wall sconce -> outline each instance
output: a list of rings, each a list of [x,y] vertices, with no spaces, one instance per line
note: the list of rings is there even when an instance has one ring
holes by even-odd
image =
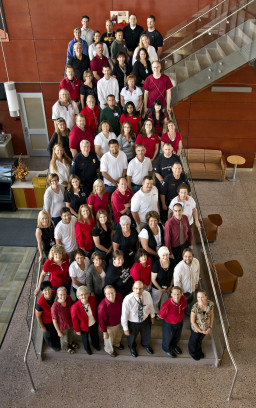
[[[10,114],[11,117],[15,117],[19,116],[19,107],[16,90],[14,81],[4,82],[4,87],[5,89],[8,106]]]

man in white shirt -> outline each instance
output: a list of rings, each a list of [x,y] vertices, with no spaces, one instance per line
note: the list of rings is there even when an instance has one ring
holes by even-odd
[[[144,290],[143,282],[139,281],[135,281],[133,285],[133,292],[125,297],[122,306],[122,311],[121,322],[125,335],[128,336],[128,346],[133,357],[137,357],[136,344],[135,340],[138,334],[141,333],[141,343],[142,347],[144,347],[148,354],[153,354],[153,350],[150,346],[151,332],[151,323],[154,324],[154,319],[155,315],[154,311],[153,302],[150,293]]]
[[[179,286],[182,290],[187,300],[187,306],[184,312],[188,315],[190,315],[190,308],[192,302],[194,298],[195,291],[198,287],[199,278],[200,272],[200,265],[198,260],[193,257],[193,253],[191,249],[185,248],[182,255],[183,259],[175,266],[173,278],[174,280],[174,286]]]
[[[152,163],[150,159],[145,156],[146,149],[144,145],[140,144],[135,146],[136,157],[129,162],[127,172],[127,180],[128,186],[135,194],[141,188],[143,179],[146,176],[152,176]]]
[[[77,219],[71,215],[70,209],[66,207],[63,207],[60,212],[61,217],[61,221],[56,225],[54,233],[56,244],[62,245],[69,257],[70,262],[73,262],[74,258],[74,253],[78,246],[76,239],[75,226]]]
[[[104,179],[104,183],[107,191],[111,194],[114,192],[117,186],[117,179],[120,177],[125,177],[128,165],[127,158],[124,152],[119,150],[119,145],[117,140],[113,139],[109,141],[109,151],[103,155],[101,159],[100,170]]]
[[[89,20],[90,20],[89,16],[85,15],[81,18],[82,27],[81,30],[81,38],[87,42],[88,46],[90,46],[93,42],[93,40],[94,30],[90,29],[89,26]]]
[[[103,74],[104,76],[97,83],[97,91],[101,109],[105,109],[108,105],[107,104],[107,99],[108,95],[114,95],[116,103],[118,103],[119,99],[119,87],[118,82],[116,78],[111,77],[111,69],[108,65],[104,65],[102,69]]]
[[[155,211],[159,214],[159,209],[158,192],[157,188],[153,184],[153,178],[150,176],[144,176],[141,189],[134,194],[131,201],[131,209],[132,215],[137,225],[137,230],[139,233],[146,223],[145,216],[150,211]]]

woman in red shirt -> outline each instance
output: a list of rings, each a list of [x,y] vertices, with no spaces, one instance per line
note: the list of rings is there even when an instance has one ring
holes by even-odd
[[[87,203],[92,211],[94,216],[95,218],[97,213],[97,212],[102,209],[109,213],[110,195],[111,194],[107,191],[103,182],[101,179],[98,179],[94,182],[93,186],[93,190],[91,194],[90,194],[88,198]]]
[[[76,237],[79,248],[83,250],[85,252],[86,256],[90,257],[94,251],[94,244],[92,236],[92,230],[95,224],[94,217],[91,209],[88,204],[84,204],[80,206],[78,213],[78,221],[75,225]]]
[[[142,281],[145,287],[149,290],[151,290],[152,286],[151,275],[152,263],[151,259],[147,256],[147,252],[144,249],[140,248],[137,252],[135,256],[135,262],[130,271],[130,273],[133,278],[134,282],[138,281]]]
[[[145,146],[146,150],[145,157],[149,157],[153,163],[158,153],[159,145],[159,138],[156,133],[151,119],[147,119],[144,123],[143,127],[142,125],[141,133],[137,136],[135,144],[141,144]]]
[[[137,136],[139,132],[141,127],[141,117],[137,111],[136,113],[136,109],[134,103],[131,101],[130,101],[126,103],[123,110],[124,110],[124,112],[121,116],[119,120],[119,121],[121,124],[125,122],[125,121],[129,121],[132,125],[134,133],[135,133]]]
[[[173,152],[178,155],[180,155],[183,146],[182,145],[182,139],[180,133],[176,132],[174,121],[170,120],[167,123],[167,133],[164,133],[161,140],[161,148],[162,152],[163,150],[164,143],[168,142],[172,144],[173,148]]]

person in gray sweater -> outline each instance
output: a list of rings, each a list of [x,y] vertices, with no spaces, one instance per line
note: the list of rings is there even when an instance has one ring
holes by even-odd
[[[104,292],[103,290],[105,286],[106,270],[106,263],[103,259],[103,256],[98,252],[94,252],[91,257],[91,264],[87,270],[86,275],[86,281],[87,287],[91,295],[91,296],[95,296],[98,303],[100,303],[104,298]]]

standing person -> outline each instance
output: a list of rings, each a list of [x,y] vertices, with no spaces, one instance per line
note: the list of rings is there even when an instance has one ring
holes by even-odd
[[[104,65],[102,69],[103,75],[103,76],[97,83],[97,87],[98,97],[100,104],[101,109],[103,110],[108,106],[107,101],[107,97],[110,95],[114,95],[115,99],[115,100],[118,104],[119,98],[119,88],[117,79],[111,76],[111,69],[108,65]]]
[[[80,286],[77,291],[77,296],[79,300],[72,306],[71,311],[72,322],[75,330],[78,335],[81,335],[84,348],[88,355],[92,355],[91,348],[89,342],[89,333],[90,335],[91,341],[94,348],[98,351],[100,350],[99,338],[98,334],[97,311],[97,302],[94,297],[89,295],[89,292],[86,286]]]
[[[113,94],[109,94],[106,101],[107,105],[100,113],[100,122],[104,121],[108,121],[112,127],[113,131],[116,135],[119,135],[120,131],[120,126],[119,119],[121,115],[121,110],[119,106],[117,105],[115,97]]]
[[[121,319],[122,303],[123,299],[121,293],[116,293],[115,288],[111,285],[107,285],[104,289],[105,298],[101,302],[98,307],[98,317],[99,321],[100,329],[103,333],[104,343],[104,351],[112,357],[116,357],[116,352],[114,347],[120,350],[125,349],[121,342],[123,332],[121,324]]]
[[[126,58],[126,62],[128,62],[128,54],[126,44],[123,38],[123,30],[121,29],[117,29],[115,33],[115,40],[111,45],[111,50],[110,48],[111,54],[111,58],[114,64],[117,62],[117,55],[119,52],[123,52],[125,54]]]
[[[183,147],[182,143],[182,139],[180,133],[176,132],[175,125],[175,123],[171,120],[170,119],[167,123],[167,133],[164,133],[162,137],[161,144],[161,148],[162,152],[163,150],[164,143],[168,142],[172,144],[174,153],[180,156]]]
[[[204,357],[204,354],[202,350],[202,342],[205,336],[205,335],[209,334],[213,326],[214,316],[214,303],[208,299],[205,291],[200,289],[197,293],[197,303],[194,304],[191,311],[191,316],[190,320],[191,322],[191,334],[189,339],[188,346],[189,353],[193,359],[197,361]]]
[[[69,147],[69,130],[66,125],[65,119],[61,118],[58,118],[55,122],[55,131],[53,134],[48,146],[48,151],[51,158],[52,156],[52,151],[55,144],[61,144],[67,156],[72,159],[72,155],[70,150]]]
[[[81,38],[81,29],[78,27],[74,29],[74,39],[69,42],[67,52],[66,64],[67,66],[68,62],[73,55],[74,57],[75,52],[74,51],[74,47],[75,43],[79,43],[81,44],[83,48],[82,52],[84,53],[82,54],[88,55],[88,45],[86,41],[82,39]]]
[[[101,36],[100,31],[96,30],[97,31],[94,31],[93,39],[93,43],[89,46],[89,57],[91,61],[97,54],[96,49],[96,44],[100,42],[100,40]],[[109,58],[109,53],[107,45],[104,42],[103,45],[103,54],[108,60]]]
[[[139,248],[135,256],[135,262],[130,271],[130,273],[134,281],[134,282],[139,281],[143,282],[144,286],[146,290],[151,291],[152,285],[151,278],[152,262],[146,251],[142,248]]]
[[[157,180],[156,181],[156,186],[157,186],[159,190],[165,178],[170,174],[172,174],[172,167],[175,163],[179,163],[181,164],[179,156],[173,153],[173,148],[171,144],[166,142],[164,144],[163,150],[163,154],[159,154],[154,163],[154,167],[153,169]]]
[[[75,101],[79,107],[80,103],[80,89],[81,83],[80,79],[74,76],[74,68],[70,65],[66,65],[65,71],[66,75],[66,76],[60,83],[59,89],[66,89],[69,91],[71,100]]]
[[[66,206],[66,207],[70,209],[71,214],[75,216],[77,219],[78,215],[78,212],[81,205],[85,204],[86,200],[86,191],[81,182],[78,176],[71,174],[67,188],[64,194],[64,198]]]
[[[132,125],[129,121],[127,121],[122,124],[120,134],[117,139],[118,142],[121,150],[126,154],[128,162],[130,162],[135,156],[135,142],[136,136],[133,130]]]
[[[95,136],[97,132],[98,126],[100,122],[100,108],[96,105],[96,101],[94,96],[92,95],[88,95],[86,99],[86,105],[81,111],[81,115],[82,113],[85,117],[86,123],[89,127]]]
[[[190,226],[192,227],[193,223],[194,222],[197,228],[201,228],[201,226],[198,218],[198,214],[195,201],[189,194],[190,190],[188,185],[186,183],[182,183],[177,187],[178,196],[174,198],[171,202],[169,206],[168,217],[169,218],[172,216],[173,212],[173,206],[178,202],[182,203],[183,205],[183,214],[187,216],[189,221]]]
[[[178,286],[173,286],[171,290],[171,298],[164,302],[159,312],[158,313],[158,317],[165,320],[163,321],[162,338],[162,349],[166,352],[169,357],[174,358],[183,353],[178,345],[181,335],[183,326],[184,312],[186,305],[186,299],[184,295],[182,295],[182,289]]]
[[[60,212],[61,216],[61,220],[58,224],[55,229],[55,239],[57,244],[63,246],[71,261],[73,262],[74,252],[78,247],[76,239],[75,229],[75,225],[77,221],[76,217],[72,217],[70,209],[66,207],[63,207]]]
[[[100,43],[97,43],[95,47],[96,51],[96,56],[92,59],[90,63],[90,67],[94,77],[94,81],[97,82],[104,76],[103,72],[103,68],[104,66],[108,66],[109,68],[109,63],[108,58],[103,55],[103,45],[100,41]]]
[[[65,120],[67,128],[70,130],[74,127],[75,123],[75,118],[76,116],[79,112],[77,105],[74,101],[71,100],[69,92],[65,89],[61,89],[59,92],[59,100],[53,105],[52,110],[52,120],[54,120],[54,125],[61,116]]]
[[[150,44],[150,40],[147,34],[142,34],[140,38],[139,44],[138,46],[135,50],[133,55],[132,64],[133,65],[135,64],[138,53],[141,48],[143,48],[147,51],[149,58],[150,63],[152,64],[153,62],[158,60],[158,57],[155,48],[151,45]]]
[[[138,354],[136,350],[136,338],[139,333],[141,334],[141,344],[145,349],[148,354],[153,354],[153,350],[150,346],[151,332],[151,324],[154,324],[154,310],[151,296],[148,291],[144,291],[144,287],[143,282],[139,281],[135,281],[133,285],[133,292],[126,296],[123,301],[122,310],[121,323],[125,334],[128,338],[128,346],[130,350],[132,356],[136,358]]]
[[[171,258],[173,258],[178,261],[182,261],[182,254],[184,249],[188,247],[192,248],[192,231],[190,226],[186,215],[183,215],[183,209],[181,203],[174,204],[173,211],[174,215],[165,223],[165,244],[169,249]]]
[[[160,57],[162,52],[163,46],[163,37],[161,33],[155,28],[155,16],[151,15],[150,14],[147,18],[147,30],[146,30],[142,33],[145,34],[149,37],[150,41],[150,43],[155,49],[157,53],[158,57]]]
[[[54,232],[54,224],[50,217],[48,212],[45,210],[39,211],[38,218],[36,232],[36,237],[38,245],[39,255],[39,262],[42,262],[44,255],[47,257],[52,246],[55,245]]]
[[[144,48],[140,48],[137,53],[135,62],[133,68],[134,75],[136,76],[136,85],[140,87],[142,87],[147,77],[152,74],[151,62],[150,62],[148,53],[146,49]]]
[[[164,108],[161,101],[157,99],[154,103],[153,107],[153,111],[149,113],[148,118],[152,120],[158,136],[161,141],[162,136],[166,131],[167,119],[166,115],[163,110],[164,110]]]
[[[137,137],[141,127],[141,117],[139,113],[138,111],[137,113],[134,103],[131,101],[130,101],[126,103],[124,107],[123,112],[120,118],[120,124],[124,123],[124,122],[128,121],[132,124],[133,130]]]
[[[116,57],[117,61],[113,68],[112,75],[113,77],[117,79],[119,87],[119,94],[125,85],[126,78],[131,72],[131,68],[129,64],[126,64],[126,57],[125,53],[119,51]]]
[[[84,140],[86,140],[90,142],[90,149],[93,153],[94,149],[94,135],[91,129],[86,123],[85,117],[83,114],[79,113],[76,117],[76,123],[69,135],[69,146],[73,157],[75,157],[80,151],[80,143]]]
[[[159,138],[155,132],[154,126],[153,125],[152,120],[148,119],[147,119],[141,129],[141,130],[136,139],[136,144],[142,144],[146,147],[146,151],[145,156],[150,158],[151,162],[153,163],[158,153],[159,147],[159,142],[160,142]]]
[[[71,264],[69,268],[69,274],[72,280],[72,286],[75,293],[76,294],[78,287],[83,286],[81,285],[86,285],[86,273],[88,268],[90,264],[90,262],[89,258],[85,256],[85,252],[81,249],[77,249],[75,252],[74,256],[74,260]]]
[[[92,190],[93,183],[97,179],[100,167],[100,163],[95,152],[90,152],[90,142],[87,140],[82,140],[80,143],[80,148],[81,152],[76,155],[73,159],[70,170],[71,174],[77,175],[81,181],[81,182],[85,188],[87,194],[89,195]]]
[[[151,259],[153,264],[158,258],[158,249],[164,245],[164,230],[162,225],[160,219],[158,212],[154,211],[149,211],[145,217],[146,224],[143,228],[139,234],[139,238],[141,243],[142,248],[147,252],[147,254]]]
[[[113,24],[111,20],[109,19],[107,19],[106,22],[106,29],[107,31],[102,34],[101,38],[101,42],[106,44],[108,48],[108,49],[110,53],[110,49],[111,45],[115,40],[115,32],[113,29]]]
[[[137,46],[139,42],[140,37],[143,31],[143,27],[137,24],[137,16],[134,14],[130,14],[129,19],[129,25],[125,26],[123,29],[123,37],[126,43],[128,55],[129,55],[130,59],[132,58],[134,51]]]
[[[129,187],[128,189],[128,187],[126,179],[127,178],[121,177],[117,180],[117,187],[115,191],[113,193],[111,197],[111,204],[113,212],[114,220],[115,224],[119,224],[120,220],[121,215],[126,215],[130,217],[131,219],[131,213],[130,209],[131,205],[131,199],[133,195],[133,193]]]
[[[200,274],[200,265],[198,259],[194,258],[192,250],[188,248],[185,248],[182,254],[182,260],[175,266],[173,278],[174,280],[174,285],[181,287],[185,297],[186,297],[187,303],[186,314],[188,315],[190,314],[191,304],[194,300],[195,292],[198,287],[199,278]]]
[[[93,238],[95,246],[95,251],[100,253],[101,255],[102,253],[103,258],[107,260],[110,258],[112,250],[112,240],[114,232],[112,228],[111,224],[108,220],[107,213],[105,210],[100,210],[97,212],[96,219],[96,224],[92,231]]]
[[[91,257],[91,264],[88,269],[87,272],[86,277],[87,287],[91,295],[92,296],[96,297],[97,303],[101,302],[104,297],[103,290],[106,284],[106,274],[107,270],[106,263],[103,259],[103,255],[102,254],[98,252],[94,252]]]
[[[153,74],[147,77],[145,81],[143,87],[144,91],[144,113],[147,114],[148,112],[153,110],[155,100],[157,99],[161,101],[162,106],[165,107],[166,102],[166,108],[167,112],[171,112],[171,92],[172,84],[170,78],[164,74],[161,74],[161,65],[159,61],[154,61],[151,66],[152,68]]]
[[[40,286],[40,290],[42,291],[42,295],[38,300],[35,309],[35,315],[41,330],[43,333],[43,337],[48,347],[52,348],[55,352],[60,350],[60,340],[58,336],[57,332],[53,324],[51,313],[51,308],[54,302],[55,293],[52,289],[52,285],[50,281],[43,281]]]
[[[113,251],[112,256],[112,263],[111,260],[107,269],[106,284],[108,285],[112,285],[118,293],[119,293],[124,297],[131,292],[132,286],[132,278],[129,269],[124,260],[124,255],[122,251],[118,249],[118,250]]]
[[[80,88],[80,97],[82,110],[84,107],[85,109],[87,97],[90,95],[94,96],[95,100],[95,103],[98,107],[99,101],[98,103],[97,87],[96,83],[93,80],[93,75],[91,71],[87,70],[85,70],[83,74],[83,82]]]
[[[121,216],[119,221],[121,228],[116,230],[113,239],[113,250],[115,251],[119,249],[123,252],[126,263],[130,270],[134,263],[135,254],[138,249],[138,234],[135,228],[131,224],[131,218],[126,215]]]
[[[136,144],[135,149],[136,157],[129,162],[127,170],[127,179],[128,187],[135,193],[141,189],[144,177],[148,176],[152,177],[152,165],[151,160],[147,157],[145,157],[146,147],[141,144]]]
[[[98,128],[98,133],[96,136],[94,141],[95,149],[97,155],[99,160],[100,160],[103,155],[109,151],[109,144],[108,146],[109,141],[115,139],[116,141],[117,137],[116,135],[112,130],[112,128],[109,122],[105,120],[102,120]]]
[[[92,236],[92,230],[95,224],[94,217],[92,212],[88,204],[84,204],[80,206],[78,213],[78,220],[75,226],[76,236],[76,238],[79,248],[83,250],[88,257],[90,258],[94,250],[94,244]]]
[[[102,156],[101,161],[100,169],[102,174],[104,183],[107,191],[111,194],[114,192],[117,186],[117,179],[120,177],[125,177],[128,165],[127,158],[124,152],[119,150],[119,146],[117,140],[113,139],[109,141],[109,151]]]
[[[123,108],[124,108],[126,104],[130,101],[134,103],[136,111],[140,111],[142,107],[143,100],[142,96],[142,92],[140,88],[136,86],[135,87],[136,79],[135,75],[131,74],[127,76],[126,81],[127,86],[122,89],[120,95],[121,101],[120,101]]]
[[[57,290],[57,294],[56,299],[51,309],[51,313],[53,321],[54,326],[57,332],[59,337],[60,337],[61,349],[66,351],[71,354],[74,354],[76,349],[79,348],[77,344],[73,342],[73,327],[70,310],[73,303],[72,299],[67,293],[66,287],[59,287]]]
[[[55,173],[51,173],[48,177],[47,181],[50,186],[46,189],[44,196],[44,206],[43,204],[44,209],[48,212],[49,216],[52,220],[56,226],[60,221],[61,220],[60,211],[64,206],[65,205],[64,200],[64,186],[60,184],[59,183],[59,176]]]
[[[88,199],[87,203],[93,214],[95,218],[97,213],[97,212],[102,209],[106,211],[108,215],[110,211],[109,206],[110,208],[110,193],[107,191],[103,182],[101,179],[98,179],[94,182],[92,191],[88,198]]]
[[[78,42],[74,44],[74,54],[69,60],[67,64],[68,66],[72,66],[74,70],[74,75],[81,81],[83,80],[83,76],[84,72],[90,68],[90,60],[88,56],[83,53],[83,47],[81,43]]]
[[[180,161],[176,162],[174,162],[172,166],[172,172],[168,175],[166,176],[162,182],[160,189],[160,197],[162,205],[163,210],[167,211],[170,203],[177,195],[177,191],[178,187],[181,183],[186,183],[187,179],[186,175],[182,171],[182,167]]]
[[[89,27],[89,23],[90,19],[89,16],[85,15],[84,14],[81,18],[82,27],[81,28],[81,38],[87,42],[88,46],[90,46],[93,42],[93,37],[94,31],[90,28]]]
[[[53,148],[52,158],[50,162],[49,171],[50,173],[54,173],[58,174],[59,178],[59,183],[65,186],[69,185],[68,184],[69,177],[70,173],[70,168],[71,160],[66,154],[62,145],[60,144],[56,144]]]

